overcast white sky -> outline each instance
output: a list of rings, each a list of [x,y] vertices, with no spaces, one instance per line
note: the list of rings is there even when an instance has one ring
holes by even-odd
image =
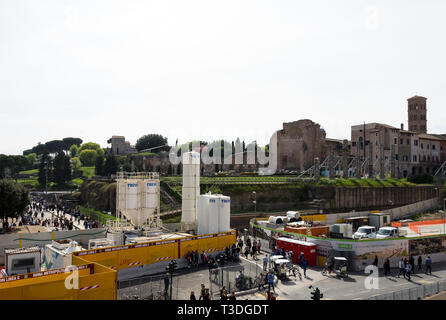
[[[321,124],[331,138],[350,138],[350,125],[366,122],[383,122],[396,126],[403,122],[407,128],[407,98],[416,94],[428,97],[428,130],[432,133],[446,133],[446,63],[445,20],[446,0],[394,0],[390,1],[332,0],[287,1],[283,0],[228,0],[222,1],[202,0],[113,1],[107,0],[0,0],[0,153],[19,154],[40,142],[72,136],[99,143],[105,148],[111,135],[124,135],[133,145],[140,136],[149,133],[159,133],[169,138],[169,143],[174,144],[176,139],[181,143],[194,139],[209,140],[219,139],[267,142],[274,131],[282,129],[282,123],[308,118]]]

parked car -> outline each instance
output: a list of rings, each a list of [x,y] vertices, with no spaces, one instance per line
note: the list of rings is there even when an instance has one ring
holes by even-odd
[[[353,239],[358,240],[365,239],[369,239],[376,238],[376,228],[373,226],[362,226],[358,228],[358,229],[353,235]]]

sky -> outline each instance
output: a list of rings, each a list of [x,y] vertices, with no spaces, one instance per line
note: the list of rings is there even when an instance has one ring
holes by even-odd
[[[224,1],[202,0],[124,0],[0,0],[0,154],[19,154],[40,142],[77,136],[85,141],[94,141],[107,148],[107,140],[113,135],[122,135],[133,144],[144,134],[157,133],[167,136],[170,144],[183,143],[193,140],[241,139],[266,144],[273,133],[282,128],[282,122],[310,119],[320,124],[329,138],[350,139],[350,126],[367,122],[381,122],[399,127],[402,122],[407,129],[407,99],[415,95],[427,97],[429,133],[446,133],[446,44],[444,40],[446,0],[335,0],[228,0]]]

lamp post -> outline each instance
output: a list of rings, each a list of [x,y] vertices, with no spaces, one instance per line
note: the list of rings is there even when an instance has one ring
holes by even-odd
[[[446,198],[444,198],[443,201],[443,228],[444,226],[443,230],[444,229],[443,233],[445,234],[446,232],[446,227],[445,223],[446,223],[445,217],[446,213]]]

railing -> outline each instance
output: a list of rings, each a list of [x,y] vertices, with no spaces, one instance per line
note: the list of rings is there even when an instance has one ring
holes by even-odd
[[[219,267],[218,269],[209,269],[209,277],[210,291],[211,295],[218,295],[223,287],[224,286],[228,294],[232,292],[237,292],[252,289],[258,287],[256,280],[261,273],[265,274],[262,268],[253,262],[242,265],[235,265],[223,267]],[[239,275],[241,270],[245,278],[244,285],[243,287],[237,287],[236,283],[236,279]]]
[[[135,279],[127,280],[118,282],[118,300],[170,300],[170,275],[168,278],[169,282],[165,283],[165,275],[158,275],[156,276],[147,276]],[[174,276],[172,280],[172,300],[184,299],[184,297],[179,297],[180,277]]]
[[[417,300],[424,299],[429,296],[432,296],[446,290],[446,280],[442,280],[437,282],[429,284],[425,284],[397,291],[379,295],[376,295],[369,298],[366,300]]]

